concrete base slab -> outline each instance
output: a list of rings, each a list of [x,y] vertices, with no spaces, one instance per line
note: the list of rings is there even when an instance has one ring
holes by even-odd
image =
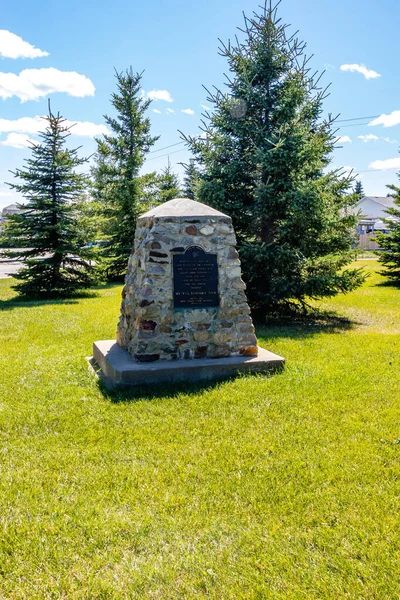
[[[93,343],[93,357],[92,366],[96,370],[96,363],[101,371],[101,377],[106,385],[147,385],[164,383],[206,381],[226,378],[241,373],[255,373],[275,371],[283,368],[285,359],[262,348],[258,347],[258,356],[232,356],[227,358],[179,360],[148,362],[136,362],[127,351],[123,349],[113,340],[105,340]]]

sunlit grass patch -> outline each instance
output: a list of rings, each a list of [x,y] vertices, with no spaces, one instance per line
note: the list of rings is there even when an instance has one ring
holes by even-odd
[[[271,324],[258,330],[259,344],[287,358],[286,370],[273,376],[245,376],[214,384],[104,393],[88,371],[86,359],[95,340],[114,338],[120,302],[120,286],[107,286],[90,297],[61,302],[14,303],[10,280],[0,280],[0,467],[0,597],[36,599],[51,598],[275,598],[396,598],[400,585],[398,530],[400,487],[400,290],[382,285],[373,260],[364,263],[373,274],[359,291],[322,303],[327,318],[308,322]]]

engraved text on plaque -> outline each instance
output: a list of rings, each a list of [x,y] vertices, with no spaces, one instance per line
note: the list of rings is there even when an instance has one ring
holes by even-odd
[[[173,285],[174,291],[173,296],[175,308],[197,308],[214,307],[219,305],[217,254],[206,253],[200,246],[191,246],[182,254],[177,254],[173,256]]]

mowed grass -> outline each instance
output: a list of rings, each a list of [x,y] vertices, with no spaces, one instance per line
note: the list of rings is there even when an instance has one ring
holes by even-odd
[[[260,344],[288,359],[284,372],[272,376],[243,377],[206,387],[154,388],[138,391],[103,392],[89,373],[86,360],[94,340],[114,338],[119,309],[120,286],[102,288],[96,296],[66,302],[16,303],[9,280],[0,280],[0,468],[0,598],[25,599],[185,599],[198,598],[231,599],[399,598],[400,586],[400,289],[381,285],[383,279],[374,273],[360,290],[322,305],[349,319],[270,326],[258,331]],[[363,262],[368,272],[378,268],[374,261]]]

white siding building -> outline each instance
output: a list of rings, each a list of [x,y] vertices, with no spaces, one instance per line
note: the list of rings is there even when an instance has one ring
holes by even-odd
[[[375,233],[379,231],[383,233],[387,233],[387,226],[382,219],[396,219],[388,215],[385,211],[394,206],[394,200],[392,196],[380,197],[365,196],[358,201],[357,205],[357,209],[360,213],[360,217],[357,228],[357,232],[359,235],[359,240],[358,244],[360,248],[367,249],[375,249],[379,248],[378,244],[375,240]]]
[[[15,214],[21,211],[19,210],[22,210],[18,208],[16,204],[12,204],[3,208],[2,212],[0,214],[0,232],[1,234],[3,228],[2,225],[4,222],[7,215]]]
[[[359,234],[372,234],[376,231],[385,231],[386,227],[382,219],[390,218],[385,211],[394,206],[394,200],[392,196],[378,197],[364,196],[357,204],[358,211],[361,211],[361,216],[357,230]]]
[[[15,214],[19,212],[20,212],[20,210],[15,203],[5,207],[2,212],[2,216],[5,217],[6,215]]]

